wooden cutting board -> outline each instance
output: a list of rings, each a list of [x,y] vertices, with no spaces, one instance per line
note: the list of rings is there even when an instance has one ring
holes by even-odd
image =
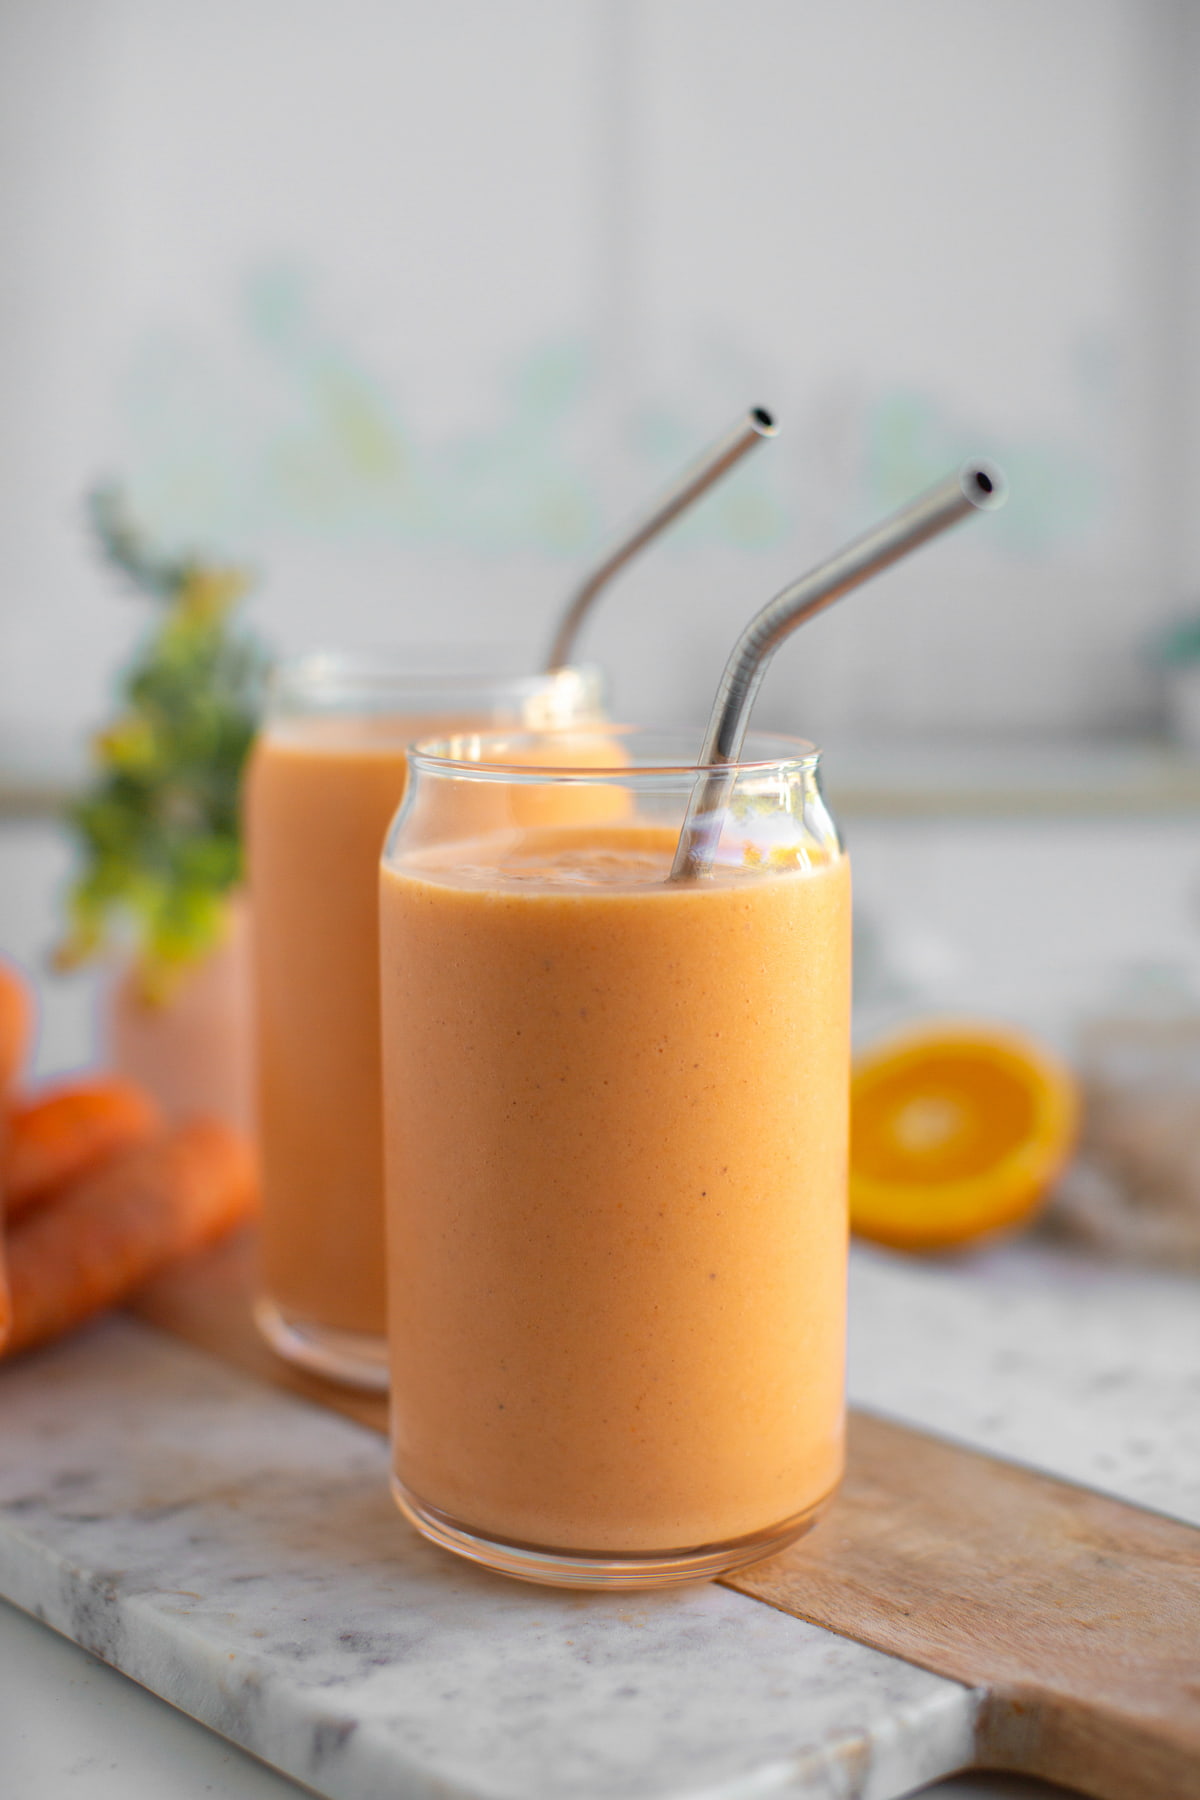
[[[965,1684],[978,1692],[977,1765],[1045,1777],[1107,1800],[1200,1800],[1200,1530],[872,1416],[851,1413],[847,1477],[832,1510],[814,1532],[781,1556],[727,1578],[725,1585],[792,1614]],[[166,1273],[144,1291],[133,1309],[145,1320],[275,1385],[386,1432],[386,1401],[341,1390],[283,1364],[261,1342],[251,1322],[252,1245],[244,1238]]]

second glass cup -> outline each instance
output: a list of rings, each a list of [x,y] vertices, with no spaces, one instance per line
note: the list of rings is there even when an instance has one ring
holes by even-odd
[[[263,1289],[255,1311],[261,1332],[284,1357],[342,1382],[379,1390],[387,1386],[378,952],[378,865],[386,829],[406,790],[406,746],[420,734],[490,725],[554,726],[588,718],[599,706],[597,679],[590,671],[508,675],[452,654],[440,658],[410,653],[362,655],[318,654],[282,665],[273,678],[266,721],[252,755],[246,790],[246,841],[253,918],[259,1069],[259,1128],[264,1180]]]
[[[695,879],[669,880],[677,836],[699,777],[693,739],[603,727],[541,738],[466,734],[414,748],[408,799],[390,835],[380,876],[394,1491],[401,1510],[428,1538],[499,1571],[553,1584],[651,1586],[711,1576],[770,1554],[809,1527],[833,1492],[842,1469],[850,979],[849,867],[819,789],[816,751],[799,741],[751,737],[730,778],[712,870]]]

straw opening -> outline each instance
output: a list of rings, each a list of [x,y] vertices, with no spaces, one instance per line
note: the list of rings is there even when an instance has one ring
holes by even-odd
[[[1003,504],[1007,494],[1006,484],[1003,475],[995,466],[985,462],[966,464],[962,472],[962,490],[966,498],[976,507],[982,510],[992,510]]]

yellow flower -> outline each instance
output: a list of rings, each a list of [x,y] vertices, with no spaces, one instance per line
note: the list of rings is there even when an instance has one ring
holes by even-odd
[[[180,583],[176,605],[181,613],[195,620],[213,620],[222,616],[245,592],[249,584],[248,572],[235,567],[202,567],[190,569]]]
[[[131,714],[118,719],[114,724],[98,734],[94,741],[97,757],[110,767],[132,773],[145,770],[154,766],[157,755],[157,746],[153,727],[146,718]]]

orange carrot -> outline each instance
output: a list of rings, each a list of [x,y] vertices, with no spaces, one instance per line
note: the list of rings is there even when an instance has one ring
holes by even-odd
[[[0,959],[0,1174],[2,1174],[9,1134],[8,1105],[10,1092],[25,1062],[33,1032],[34,1002],[31,987],[14,964],[5,959]],[[0,1352],[5,1347],[11,1331],[12,1310],[3,1239],[3,1208],[0,1204]]]
[[[118,1077],[104,1076],[59,1084],[17,1104],[10,1114],[5,1179],[5,1207],[9,1220],[56,1189],[100,1166],[119,1151],[154,1137],[163,1127],[160,1110],[148,1094],[134,1083]]]
[[[19,1075],[25,1061],[32,1037],[35,1011],[33,993],[30,985],[14,963],[0,958],[0,1092],[10,1089]]]
[[[5,1351],[10,1354],[48,1341],[116,1303],[164,1264],[208,1243],[253,1213],[257,1195],[255,1161],[248,1143],[232,1129],[216,1121],[199,1120],[177,1128],[161,1139],[124,1150],[101,1168],[76,1180],[16,1223],[7,1236],[13,1324]]]
[[[12,1314],[11,1297],[8,1279],[6,1250],[2,1220],[0,1223],[0,1355],[5,1349],[11,1334]]]

